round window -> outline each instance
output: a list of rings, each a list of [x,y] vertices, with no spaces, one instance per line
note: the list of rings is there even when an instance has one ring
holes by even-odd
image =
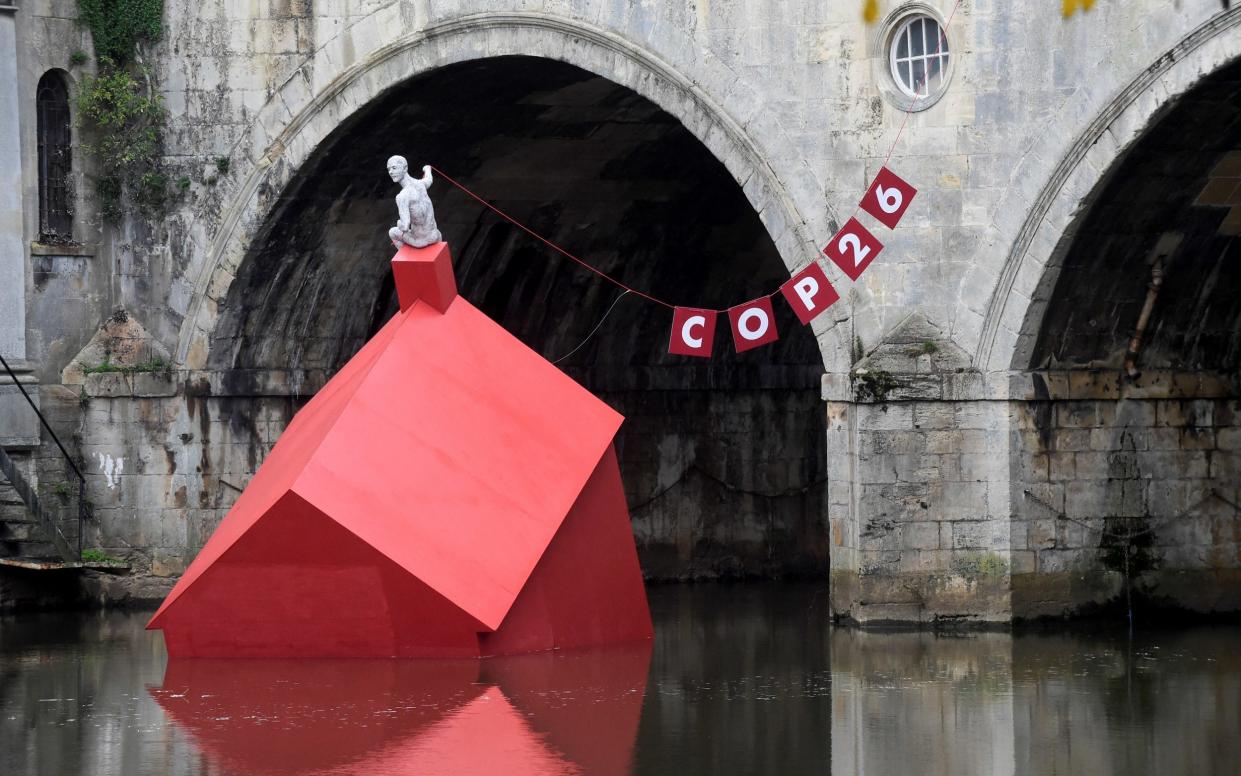
[[[889,41],[889,59],[891,76],[902,94],[909,98],[924,99],[938,95],[945,87],[949,61],[949,49],[947,37],[938,21],[927,15],[917,14],[906,18],[896,28]]]

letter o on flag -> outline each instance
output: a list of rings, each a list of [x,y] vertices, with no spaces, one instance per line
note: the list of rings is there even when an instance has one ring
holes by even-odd
[[[754,307],[744,310],[738,317],[737,326],[738,332],[743,339],[750,341],[758,340],[764,336],[771,324],[769,314],[761,308]]]
[[[669,354],[702,357],[711,357],[716,325],[717,312],[712,310],[674,307],[672,328],[668,350]]]
[[[742,352],[778,340],[778,333],[771,303],[770,297],[763,297],[728,309],[728,313],[733,334],[734,342],[737,352]]]

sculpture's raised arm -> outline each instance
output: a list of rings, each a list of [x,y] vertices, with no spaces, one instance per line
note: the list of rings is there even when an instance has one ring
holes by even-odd
[[[424,174],[420,181],[425,188],[429,189],[433,182],[432,171],[430,165],[424,165],[422,169]]]

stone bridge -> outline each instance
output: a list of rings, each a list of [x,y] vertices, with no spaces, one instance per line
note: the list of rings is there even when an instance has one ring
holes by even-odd
[[[442,181],[431,189],[464,294],[530,345],[563,367],[629,418],[617,442],[644,568],[650,578],[829,574],[834,612],[860,622],[1005,621],[1093,608],[1136,588],[1148,599],[1204,612],[1241,609],[1241,412],[1239,266],[1228,257],[1241,225],[1241,10],[1212,0],[1097,4],[1092,12],[1062,21],[1057,3],[887,2],[880,22],[864,25],[857,3],[703,0],[685,4],[610,0],[320,0],[167,2],[163,40],[145,55],[169,112],[164,151],[184,190],[165,217],[101,225],[90,192],[91,157],[79,153],[72,246],[41,244],[37,85],[48,71],[79,84],[93,65],[70,66],[72,52],[91,48],[70,0],[31,0],[0,12],[4,98],[20,108],[3,128],[0,351],[14,359],[90,470],[87,542],[134,564],[132,576],[91,578],[94,593],[112,599],[161,596],[223,516],[293,413],[396,309],[385,240],[394,191],[382,168],[389,153],[432,163],[540,232],[632,285],[689,306],[725,307],[766,293],[817,257],[885,161],[921,192],[879,259],[856,284],[828,267],[843,300],[806,329],[781,311],[779,343],[738,356],[721,342],[709,362],[666,356],[667,311],[626,297],[594,338],[576,349],[616,298],[617,290],[559,258]],[[919,101],[901,88],[889,47],[916,15],[946,26],[950,59],[937,92]],[[44,490],[57,488],[64,466],[12,392],[0,394],[1,440]],[[168,369],[98,372],[105,359]]]

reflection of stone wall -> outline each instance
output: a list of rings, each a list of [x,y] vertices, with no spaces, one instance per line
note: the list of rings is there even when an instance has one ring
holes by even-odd
[[[832,774],[882,774],[915,773],[931,776],[966,774],[1013,774],[1014,742],[1012,679],[1012,636],[993,632],[962,638],[943,638],[924,633],[873,633],[835,629],[831,637],[833,715],[831,728],[832,750]]]
[[[1120,383],[1116,372],[1045,373],[1034,377],[1049,400],[1014,404],[1012,560],[1014,613],[1022,617],[1061,613],[1066,608],[1107,600],[1122,594],[1125,547],[1128,543],[1131,579],[1139,592],[1200,611],[1241,610],[1241,516],[1237,511],[1241,412],[1230,383],[1213,375],[1148,372],[1135,383]]]
[[[1241,752],[1236,731],[1241,730],[1241,677],[1237,673],[1236,630],[1194,630],[1138,634],[1130,644],[1124,638],[1028,635],[1012,639],[1012,680],[1017,774],[1061,774],[1148,773],[1169,776],[1233,772]]]
[[[651,680],[644,702],[633,770],[634,774],[825,774],[831,761],[832,684],[829,636],[831,629],[825,590],[820,586],[782,583],[651,587],[649,598],[657,634],[651,664]]]
[[[5,681],[0,684],[0,706],[26,723],[0,725],[0,761],[15,774],[114,774],[163,773],[188,776],[200,774],[200,755],[190,736],[169,735],[153,748],[146,732],[166,725],[166,715],[142,689],[159,685],[164,675],[163,659],[150,659],[152,647],[162,655],[162,642],[146,640],[143,628],[150,613],[115,612],[103,617],[29,615],[23,618],[21,627],[5,627],[0,657],[27,670],[6,670]],[[44,734],[52,730],[64,731],[60,736]]]
[[[946,638],[926,633],[872,633],[837,629],[831,632],[832,698],[832,774],[841,775],[885,773],[1021,775],[1155,773],[1170,776],[1232,772],[1241,750],[1235,731],[1241,729],[1241,678],[1237,675],[1236,629],[1140,632],[1130,641],[1123,635],[1019,634],[998,633]]]

